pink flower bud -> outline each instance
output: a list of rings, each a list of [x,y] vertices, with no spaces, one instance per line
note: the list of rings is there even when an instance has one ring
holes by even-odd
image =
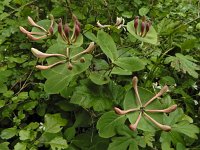
[[[75,27],[75,36],[78,37],[78,36],[81,31],[80,27],[76,24]]]
[[[64,32],[66,37],[69,38],[70,29],[67,23],[66,25],[65,23],[64,28]]]
[[[62,37],[63,24],[62,26],[62,19],[60,17],[58,25],[58,31]]]
[[[50,26],[49,31],[50,35],[53,35],[54,30],[52,26]]]
[[[134,20],[134,22],[135,34],[137,34],[137,30],[139,19],[139,17],[137,15]]]
[[[144,32],[145,26],[145,22],[142,21],[141,25],[141,29],[140,36],[142,36]]]
[[[151,22],[147,22],[146,24],[146,28],[145,33],[143,37],[145,37],[149,30],[151,26]]]

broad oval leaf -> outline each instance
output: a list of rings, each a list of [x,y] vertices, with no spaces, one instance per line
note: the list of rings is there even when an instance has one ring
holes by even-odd
[[[113,61],[118,57],[118,53],[117,50],[116,45],[111,36],[105,32],[101,30],[99,30],[97,34],[98,43],[101,49],[105,54],[105,55]]]
[[[111,111],[109,112],[107,112],[103,114],[100,118],[97,123],[97,128],[99,131],[99,135],[104,138],[108,138],[114,136],[116,133],[116,127],[124,124],[124,123],[126,119],[126,117],[122,115],[122,116],[115,114],[115,112]]]
[[[119,58],[115,61],[113,63],[122,68],[126,70],[134,72],[132,71],[138,71],[144,69],[144,68],[146,64],[140,59],[136,57],[121,57],[123,58]]]
[[[149,31],[146,36],[147,37],[141,37],[140,35],[136,35],[134,25],[134,21],[132,21],[127,24],[127,29],[134,37],[143,42],[149,43],[152,44],[157,45],[158,43],[157,33],[153,27],[154,26],[151,26]],[[141,26],[140,25],[141,21],[139,21],[138,30],[137,32],[140,33],[140,30]]]

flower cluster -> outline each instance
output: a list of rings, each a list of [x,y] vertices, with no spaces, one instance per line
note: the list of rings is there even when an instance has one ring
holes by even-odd
[[[134,24],[135,32],[136,35],[140,35],[142,37],[146,37],[146,36],[149,31],[151,26],[151,22],[147,21],[146,20],[145,16],[142,17],[142,21],[141,24],[139,20],[139,16],[136,16],[134,20]],[[138,33],[139,28],[137,27],[139,27],[139,23],[140,23],[140,27],[142,27],[140,29],[140,33]]]
[[[81,25],[76,16],[74,15],[72,15],[72,18],[74,22],[73,32],[70,38],[70,30],[71,30],[66,22],[64,25],[63,27],[62,19],[60,18],[58,22],[58,31],[63,40],[69,45],[72,43],[76,42],[77,39],[81,31]]]
[[[70,70],[74,69],[73,68],[73,63],[76,63],[78,59],[79,59],[81,63],[84,63],[85,62],[85,58],[81,56],[88,53],[90,53],[94,50],[95,46],[94,42],[91,42],[89,46],[83,51],[75,55],[70,57],[69,54],[70,49],[68,47],[66,50],[66,55],[62,54],[57,54],[53,53],[55,54],[44,53],[34,48],[31,48],[31,50],[34,56],[38,57],[36,58],[40,58],[57,57],[63,57],[64,59],[60,61],[54,63],[50,65],[44,66],[46,65],[37,65],[36,68],[42,70],[46,70],[51,68],[60,64],[67,63],[67,68]]]
[[[28,31],[23,27],[21,26],[19,27],[21,32],[27,35],[28,38],[34,41],[40,40],[52,35],[53,35],[54,29],[53,30],[54,22],[54,18],[51,14],[50,16],[51,22],[48,30],[47,30],[43,27],[36,23],[32,18],[28,16],[28,20],[29,24],[36,28],[40,30],[40,32],[32,32],[34,31],[30,32]]]
[[[126,110],[121,110],[120,108],[114,107],[115,112],[120,115],[124,115],[128,113],[138,111],[140,112],[138,117],[135,123],[130,125],[130,129],[134,131],[136,129],[141,118],[143,116],[145,117],[156,125],[156,126],[165,131],[170,131],[171,129],[171,127],[170,126],[161,124],[155,120],[145,112],[152,113],[169,113],[177,109],[177,105],[175,104],[165,109],[159,110],[161,109],[150,110],[152,109],[146,109],[147,106],[151,103],[157,98],[159,97],[166,92],[167,92],[168,88],[166,85],[154,96],[143,105],[140,98],[138,91],[137,82],[138,84],[138,79],[137,77],[133,77],[132,81],[134,90],[135,92],[137,103],[139,107]]]

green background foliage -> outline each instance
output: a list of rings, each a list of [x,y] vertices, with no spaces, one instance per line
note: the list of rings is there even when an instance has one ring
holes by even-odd
[[[0,5],[0,150],[43,150],[47,149],[58,150],[117,150],[157,149],[170,150],[200,149],[200,137],[199,133],[200,121],[200,100],[200,83],[199,74],[200,66],[199,62],[200,58],[200,2],[196,0],[146,0],[142,1],[138,0],[127,1],[121,0],[48,0],[44,1],[34,0],[1,0]],[[50,13],[54,16],[56,24],[60,18],[73,29],[72,13],[76,15],[81,24],[81,34],[75,43],[70,46],[73,55],[85,50],[92,40],[97,45],[92,53],[84,55],[85,62],[74,64],[72,71],[68,70],[65,63],[42,72],[34,67],[39,64],[52,64],[61,58],[37,59],[31,52],[32,46],[43,52],[64,54],[67,46],[62,40],[55,25],[54,33],[51,37],[38,41],[32,41],[19,31],[19,25],[31,31],[31,27],[27,20],[28,15],[48,29]],[[141,121],[136,131],[131,131],[127,126],[136,120],[137,114],[117,115],[112,109],[116,107],[127,109],[135,106],[131,80],[133,76],[137,76],[139,80],[140,94],[144,101],[155,94],[165,85],[169,85],[169,92],[153,103],[151,108],[166,108],[176,103],[179,108],[170,114],[156,115],[152,116],[161,123],[172,126],[171,132],[161,131],[146,120]],[[153,23],[145,39],[136,35],[133,22],[135,16],[144,16]],[[123,28],[117,29],[115,25],[117,17],[122,17],[126,20]],[[97,22],[111,26],[101,29],[97,26]]]

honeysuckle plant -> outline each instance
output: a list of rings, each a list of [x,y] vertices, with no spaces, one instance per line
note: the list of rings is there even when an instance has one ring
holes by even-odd
[[[159,97],[163,95],[166,91],[167,93],[168,88],[169,87],[165,86],[154,96],[153,97],[143,104],[142,101],[142,96],[140,99],[140,96],[138,92],[138,88],[137,83],[138,83],[138,79],[137,77],[133,77],[132,81],[134,92],[135,90],[136,102],[137,106],[136,108],[132,108],[125,110],[121,110],[120,108],[116,107],[114,107],[115,112],[120,115],[124,115],[129,113],[133,113],[134,112],[139,111],[139,114],[134,124],[132,124],[129,126],[131,130],[135,131],[137,127],[139,122],[141,119],[141,117],[145,117],[146,118],[153,123],[159,128],[165,131],[170,131],[171,129],[171,127],[167,125],[164,125],[158,122],[149,115],[149,113],[169,113],[177,109],[177,105],[175,104],[167,108],[163,109],[148,109],[148,105],[149,105],[155,100]]]

